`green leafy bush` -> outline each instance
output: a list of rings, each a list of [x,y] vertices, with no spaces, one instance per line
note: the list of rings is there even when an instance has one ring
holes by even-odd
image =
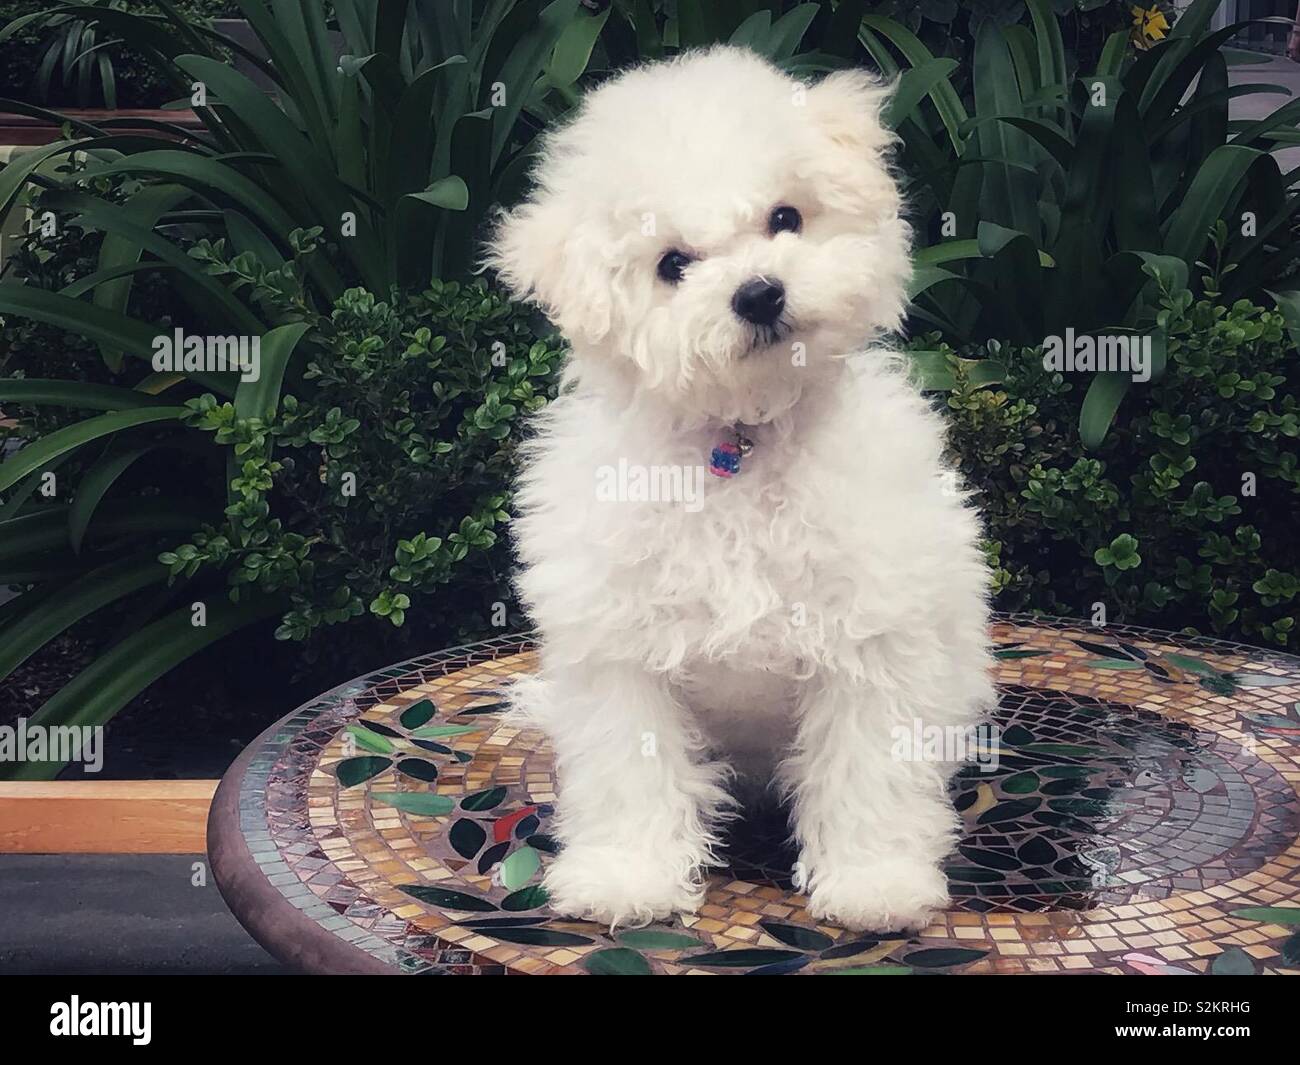
[[[570,100],[595,38],[595,16],[575,0],[437,5],[336,0],[330,7],[346,50],[342,60],[327,45],[326,5],[236,0],[268,56],[264,61],[159,2],[148,16],[105,4],[78,10],[88,27],[138,43],[176,97],[202,82],[201,135],[153,122],[184,145],[69,120],[67,138],[20,155],[0,170],[0,214],[34,193],[77,246],[0,281],[0,317],[23,324],[0,383],[0,403],[23,416],[26,446],[9,453],[0,469],[0,583],[25,589],[0,611],[0,679],[68,626],[111,617],[126,632],[36,714],[41,724],[100,724],[163,673],[230,632],[278,615],[287,636],[316,634],[363,605],[365,617],[425,623],[423,592],[504,564],[491,527],[504,508],[506,429],[519,385],[474,401],[481,433],[498,448],[458,436],[459,404],[471,401],[455,349],[442,352],[449,407],[438,433],[344,418],[342,399],[317,410],[315,393],[339,392],[359,367],[321,356],[316,378],[306,368],[336,329],[332,315],[349,291],[364,286],[408,326],[424,313],[434,343],[436,313],[471,318],[449,306],[410,309],[443,273],[462,278],[472,265],[479,224],[525,170],[540,120]],[[408,531],[360,522],[362,507],[303,523],[291,507],[308,493],[310,449],[367,441],[354,458],[371,463],[357,487],[368,507],[394,523],[418,512],[376,495],[385,482],[419,492],[440,490],[412,460],[416,432],[454,448],[434,464],[458,479],[427,503],[460,510],[453,528],[431,519]],[[175,322],[192,334],[259,338],[264,374],[257,383],[210,370],[147,373],[153,339]],[[204,558],[185,559],[186,583],[163,589],[157,539],[194,533],[206,521]],[[50,362],[32,346],[45,328],[97,348],[106,371]],[[265,418],[265,441],[220,439],[189,402],[210,392],[214,411],[234,411],[236,435]],[[445,597],[424,631],[431,641],[455,635],[437,627],[454,613],[469,628],[488,610],[481,594],[464,604]],[[254,63],[276,86],[270,95],[228,64],[231,51]],[[162,285],[162,308],[143,307],[136,297],[145,279]],[[224,507],[246,504],[238,530],[219,525]],[[27,102],[0,103],[14,113],[58,118]],[[62,475],[53,499],[39,489],[56,465]],[[286,426],[296,399],[307,441]],[[26,764],[11,771],[46,776],[58,767]],[[522,319],[475,325],[518,333]],[[230,566],[239,577],[234,602],[224,594]],[[207,624],[194,625],[190,605],[203,600]],[[183,465],[160,457],[178,450],[188,453]],[[370,559],[371,573],[348,561]]]
[[[328,316],[311,320],[303,388],[284,396],[277,410],[265,417],[241,416],[235,405],[208,394],[188,402],[186,420],[228,451],[235,471],[224,524],[205,526],[197,536],[160,556],[174,579],[219,570],[235,602],[251,593],[287,594],[289,602],[276,636],[302,641],[324,628],[369,614],[383,629],[348,633],[348,643],[391,647],[391,628],[416,621],[402,646],[490,631],[492,606],[510,602],[508,551],[496,528],[507,519],[508,487],[523,416],[540,408],[552,393],[562,351],[554,340],[536,340],[525,312],[478,284],[435,283],[423,293],[381,301],[363,289],[346,290]]]
[[[0,468],[10,486],[29,468],[50,470],[49,449],[69,433],[96,433],[68,455],[85,457],[80,466],[60,469],[61,489],[54,500],[29,491],[0,525],[0,578],[29,590],[0,609],[0,676],[7,674],[63,629],[92,618],[113,637],[93,664],[46,702],[34,719],[47,723],[101,723],[158,675],[225,634],[274,615],[279,638],[307,643],[299,667],[326,656],[332,671],[368,668],[410,652],[519,625],[508,581],[510,554],[498,526],[508,518],[509,488],[523,417],[552,395],[562,351],[555,340],[539,340],[530,316],[481,284],[440,283],[382,301],[362,289],[345,290],[327,315],[303,310],[300,270],[297,285],[245,255],[228,259],[221,242],[192,247],[190,256],[214,276],[247,275],[285,315],[298,308],[291,349],[302,357],[300,372],[278,364],[274,330],[263,338],[261,375],[230,400],[207,393],[178,405],[122,385],[21,379],[0,382],[0,396],[43,411],[52,403],[109,410],[40,436]],[[32,763],[10,768],[23,776],[45,775],[58,767]],[[293,238],[305,257],[317,251],[310,233]],[[206,493],[228,483],[224,509]],[[195,625],[194,604],[204,605],[204,624]]]
[[[1286,309],[1300,333],[1300,294],[1294,273],[1300,261],[1299,197],[1270,151],[1295,140],[1300,101],[1291,101],[1257,122],[1229,121],[1229,100],[1245,94],[1276,91],[1268,85],[1229,85],[1224,45],[1243,24],[1208,28],[1220,0],[1194,0],[1165,40],[1133,56],[1127,29],[1114,31],[1087,76],[1069,71],[1062,33],[1048,0],[1026,0],[1032,26],[984,19],[976,33],[967,89],[957,82],[957,62],[935,56],[903,24],[873,14],[863,18],[862,41],[884,71],[901,74],[896,113],[910,198],[924,235],[911,292],[913,324],[936,329],[954,346],[993,339],[1034,346],[1050,335],[1133,332],[1157,339],[1159,304],[1153,269],[1180,287],[1229,302],[1241,298]],[[1119,375],[1098,373],[1082,397],[1077,419],[1085,442],[1095,446],[1104,437],[1129,384]]]
[[[161,3],[81,12],[87,26],[140,43],[167,98],[204,82],[203,131],[180,145],[70,121],[64,138],[0,168],[0,211],[33,194],[60,221],[56,236],[31,242],[0,287],[6,334],[0,399],[27,444],[0,465],[0,582],[25,591],[0,609],[0,679],[69,626],[97,625],[103,653],[39,710],[42,724],[99,724],[164,672],[228,633],[266,620],[286,643],[362,668],[488,628],[510,563],[500,529],[520,416],[552,387],[557,348],[487,289],[437,280],[466,277],[484,218],[519,190],[542,128],[561,119],[587,85],[626,65],[719,40],[745,44],[799,74],[872,60],[899,83],[887,120],[901,135],[903,172],[923,235],[911,322],[942,331],[920,342],[917,363],[949,393],[961,465],[984,499],[1002,604],[1079,615],[1100,598],[1114,615],[1294,645],[1295,375],[1268,292],[1294,311],[1295,193],[1267,151],[1295,137],[1293,104],[1261,124],[1228,124],[1223,36],[1206,29],[1215,4],[1195,0],[1168,41],[1135,58],[1123,23],[1104,39],[1087,0],[1064,23],[1094,36],[1062,36],[1063,0],[990,0],[953,14],[938,0],[916,21],[902,4],[675,0],[278,3],[237,0],[269,57],[262,62]],[[1133,328],[1161,336],[1165,375],[1135,390],[1108,437],[1125,385],[1115,374],[1076,384],[1045,372],[1034,345],[1065,326]],[[213,372],[149,373],[151,339],[174,322],[195,333],[258,336],[265,366],[256,383]],[[233,51],[276,84],[269,96],[226,62]],[[1106,78],[1107,106],[1093,106],[1077,69]],[[37,488],[56,465],[63,488],[49,500]],[[1258,217],[1255,237],[1233,228],[1246,208]],[[51,116],[28,100],[2,104],[17,113]],[[193,602],[207,604],[207,627],[192,625]],[[1094,447],[1079,450],[1080,407]],[[336,30],[345,44],[341,61],[327,42]]]
[[[992,388],[972,384],[967,365],[946,349],[957,385],[947,397],[953,454],[985,515],[998,607],[1088,617],[1095,602],[1105,603],[1108,619],[1191,629],[1292,648],[1300,645],[1300,551],[1294,531],[1300,527],[1300,372],[1280,314],[1242,300],[1226,308],[1182,290],[1161,289],[1157,319],[1169,338],[1166,374],[1131,391],[1132,410],[1096,452],[1084,452],[1073,430],[1074,385],[1043,368],[1041,350],[994,345],[983,352],[1006,366],[1004,382]]]

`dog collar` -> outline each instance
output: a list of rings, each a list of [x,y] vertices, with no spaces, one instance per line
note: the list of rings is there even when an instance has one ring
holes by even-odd
[[[753,448],[753,442],[742,434],[738,427],[733,426],[729,431],[730,439],[714,447],[711,454],[710,472],[716,476],[730,478],[741,472],[741,461]]]

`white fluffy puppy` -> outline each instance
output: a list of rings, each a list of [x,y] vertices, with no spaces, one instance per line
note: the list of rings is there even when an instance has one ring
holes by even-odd
[[[952,764],[894,758],[896,728],[971,726],[992,702],[986,635],[986,580],[975,518],[942,470],[942,424],[889,356],[866,345],[899,324],[909,270],[908,232],[886,158],[891,140],[879,117],[887,92],[863,72],[836,72],[810,88],[741,49],[719,48],[632,70],[588,94],[574,118],[544,141],[531,198],[500,220],[488,258],[511,290],[540,304],[573,346],[561,395],[543,414],[522,475],[518,528],[522,596],[542,634],[541,671],[514,691],[515,706],[550,737],[557,757],[559,854],[544,878],[554,908],[612,923],[636,923],[696,908],[739,783],[777,784],[792,801],[798,868],[813,916],[880,931],[919,926],[948,899],[941,865],[959,822],[945,795]],[[626,490],[614,497],[600,487],[616,470]],[[844,356],[867,351],[858,371]]]

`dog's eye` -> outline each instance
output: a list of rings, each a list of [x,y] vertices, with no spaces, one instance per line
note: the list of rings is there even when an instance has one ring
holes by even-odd
[[[782,205],[773,209],[769,218],[768,227],[770,234],[774,235],[781,232],[799,232],[802,222],[800,213],[796,208],[786,205]]]
[[[658,262],[657,271],[658,276],[667,283],[675,284],[681,280],[685,270],[693,260],[687,254],[674,249],[665,253]]]

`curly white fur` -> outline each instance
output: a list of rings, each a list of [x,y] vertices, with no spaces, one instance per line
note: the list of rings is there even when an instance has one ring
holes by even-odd
[[[812,914],[860,929],[917,927],[948,900],[941,866],[958,824],[945,794],[950,765],[891,758],[891,728],[972,724],[992,702],[986,634],[986,573],[977,545],[978,521],[942,468],[942,423],[901,372],[899,358],[870,346],[899,325],[909,271],[908,232],[887,160],[891,139],[879,119],[888,92],[863,72],[841,72],[805,87],[744,50],[720,48],[633,70],[589,93],[574,119],[545,140],[532,197],[499,221],[488,260],[514,292],[543,306],[573,345],[561,396],[541,415],[519,488],[520,590],[543,636],[541,672],[515,690],[515,705],[553,740],[560,782],[556,829],[564,847],[544,879],[555,908],[615,923],[641,922],[697,907],[739,784],[778,784],[793,801],[793,825]],[[670,501],[607,501],[595,491],[600,468],[618,465],[698,469],[736,423],[756,445],[734,479],[707,478],[701,507]],[[779,278],[787,292],[779,339],[758,335],[731,310],[732,292],[752,276]],[[660,280],[655,264],[671,248],[693,257],[679,284]],[[778,204],[798,208],[802,230],[769,235],[768,216]]]

